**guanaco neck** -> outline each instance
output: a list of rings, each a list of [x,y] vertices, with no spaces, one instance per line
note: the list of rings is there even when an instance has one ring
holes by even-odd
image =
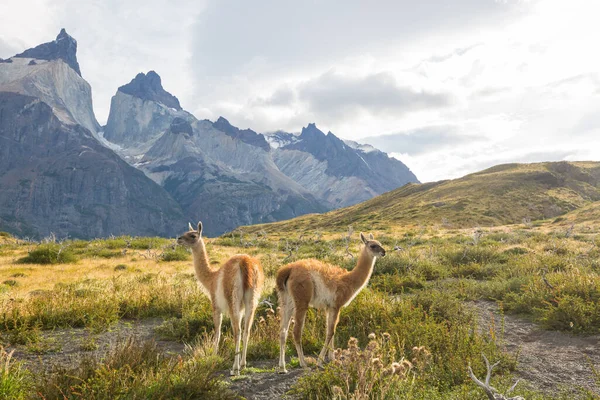
[[[193,262],[196,275],[202,285],[211,292],[212,287],[212,283],[214,279],[215,272],[210,266],[209,260],[204,242],[201,238],[196,245],[191,248],[193,257]]]
[[[355,268],[347,274],[347,282],[354,291],[360,290],[366,283],[370,279],[373,269],[375,263],[376,257],[368,253],[366,247],[363,247],[356,264]]]

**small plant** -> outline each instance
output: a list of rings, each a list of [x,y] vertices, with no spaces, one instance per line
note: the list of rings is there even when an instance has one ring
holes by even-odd
[[[62,346],[55,339],[49,338],[44,338],[40,337],[39,340],[34,341],[26,344],[26,348],[29,353],[36,354],[44,354],[57,352],[61,350]]]
[[[12,357],[14,352],[13,349],[10,353],[6,352],[4,348],[0,346],[0,399],[22,400],[28,398],[31,392],[32,378],[28,370],[22,367],[21,363],[13,361]]]
[[[79,348],[83,351],[93,351],[98,350],[99,346],[97,342],[97,338],[95,335],[89,334],[84,337],[81,342]]]
[[[115,272],[116,271],[124,271],[128,269],[128,266],[124,264],[120,264],[114,267]]]
[[[382,399],[391,398],[397,394],[403,382],[410,380],[427,366],[431,357],[429,351],[424,348],[420,348],[413,361],[418,362],[419,369],[414,368],[415,363],[402,358],[398,361],[394,361],[395,349],[391,344],[389,333],[385,333],[379,337],[372,332],[369,336],[369,342],[364,349],[359,348],[357,338],[350,338],[346,349],[336,349],[335,354],[335,360],[328,364],[323,371],[316,372],[302,378],[294,388],[293,393],[305,398],[328,398],[344,400],[377,398]]]

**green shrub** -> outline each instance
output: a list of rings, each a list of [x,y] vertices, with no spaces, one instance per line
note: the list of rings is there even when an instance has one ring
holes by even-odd
[[[165,250],[161,255],[159,260],[167,262],[172,261],[187,261],[191,259],[190,253],[183,247],[178,246],[172,249]]]
[[[586,302],[578,296],[564,295],[555,300],[555,306],[540,310],[541,314],[540,321],[547,329],[571,331],[575,333],[598,333],[600,324],[600,309],[596,304]]]
[[[45,244],[40,244],[25,257],[21,258],[18,262],[28,264],[54,264],[73,263],[77,261],[77,258],[71,249],[63,245],[55,243],[47,243]]]
[[[370,284],[372,288],[386,293],[393,294],[410,293],[415,290],[419,290],[425,288],[425,282],[421,277],[414,274],[388,274],[384,275],[380,275],[372,277]]]
[[[522,247],[517,246],[505,250],[504,249],[503,254],[512,255],[522,255],[527,254],[530,252],[529,249]]]
[[[453,251],[451,250],[447,250],[441,253],[442,257],[449,263],[454,266],[463,265],[473,263],[485,264],[494,262],[502,264],[508,262],[508,255],[498,252],[493,248],[481,246],[467,246]]]

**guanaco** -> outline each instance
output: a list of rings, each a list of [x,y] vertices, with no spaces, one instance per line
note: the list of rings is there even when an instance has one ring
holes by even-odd
[[[197,279],[209,297],[212,305],[212,310],[215,332],[214,349],[217,353],[221,334],[221,327],[223,314],[230,316],[235,343],[235,359],[230,375],[239,375],[241,369],[245,369],[248,341],[255,313],[264,283],[264,273],[258,260],[245,254],[235,255],[230,258],[218,269],[213,269],[210,264],[202,234],[202,223],[199,222],[196,230],[189,223],[189,230],[177,239],[177,243],[191,249],[193,256],[193,263]],[[244,322],[243,334],[241,335],[242,318]],[[240,338],[242,342],[242,352],[240,356]]]
[[[376,258],[385,256],[385,251],[380,242],[376,241],[371,233],[368,240],[361,232],[360,237],[364,245],[361,251],[354,269],[350,271],[313,259],[300,260],[286,265],[278,271],[276,281],[281,313],[279,372],[286,373],[285,354],[285,346],[291,319],[294,318],[294,328],[293,333],[294,341],[301,367],[306,368],[301,339],[307,310],[311,306],[326,311],[326,324],[327,328],[325,342],[318,359],[318,365],[322,365],[326,355],[332,361],[334,357],[333,349],[334,343],[334,336],[341,308],[348,305],[367,284],[372,274]]]

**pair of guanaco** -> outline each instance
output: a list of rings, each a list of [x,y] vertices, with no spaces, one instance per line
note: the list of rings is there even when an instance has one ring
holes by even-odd
[[[385,251],[380,243],[374,239],[372,234],[367,238],[361,232],[360,237],[364,245],[361,251],[355,268],[350,271],[312,259],[300,260],[284,266],[277,273],[276,280],[281,316],[279,373],[286,373],[285,354],[285,346],[291,319],[295,321],[293,333],[294,341],[301,367],[307,367],[303,352],[301,339],[307,309],[311,306],[325,311],[327,319],[326,339],[318,359],[318,366],[322,365],[326,357],[333,361],[334,336],[341,308],[348,305],[367,283],[373,271],[376,257],[385,256]],[[188,231],[178,238],[177,243],[191,249],[193,256],[195,273],[197,278],[211,300],[215,330],[214,349],[217,353],[220,338],[223,313],[231,318],[235,345],[235,356],[231,374],[237,376],[246,365],[246,355],[251,326],[264,283],[264,274],[258,259],[245,255],[236,255],[230,258],[218,269],[213,269],[210,264],[202,234],[202,223],[199,222],[196,230],[190,223]],[[245,322],[242,334],[242,318]],[[240,353],[240,339],[242,349]]]

